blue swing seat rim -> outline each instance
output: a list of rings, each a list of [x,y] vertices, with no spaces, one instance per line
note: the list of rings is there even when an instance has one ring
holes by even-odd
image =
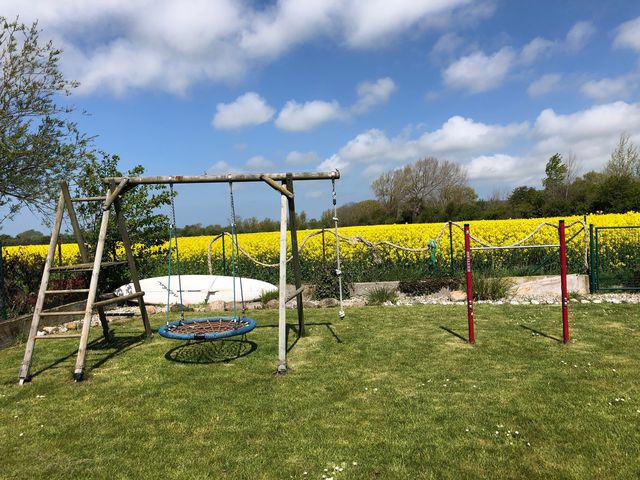
[[[245,334],[253,330],[256,326],[256,322],[253,318],[245,317],[212,316],[210,317],[203,317],[174,321],[166,324],[159,328],[158,333],[163,337],[178,340],[215,340],[227,338]],[[242,327],[221,332],[214,332],[199,334],[176,333],[171,330],[175,326],[188,324],[203,323],[216,320],[230,322],[246,323]]]

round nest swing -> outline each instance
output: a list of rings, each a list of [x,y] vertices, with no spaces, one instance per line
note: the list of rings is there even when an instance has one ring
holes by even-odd
[[[166,338],[182,340],[215,340],[239,335],[243,335],[253,330],[256,326],[256,320],[246,317],[205,317],[201,318],[181,320],[168,323],[159,328],[158,334]]]

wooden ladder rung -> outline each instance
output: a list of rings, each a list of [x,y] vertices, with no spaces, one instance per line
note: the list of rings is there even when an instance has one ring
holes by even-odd
[[[80,338],[81,334],[53,334],[49,335],[38,335],[34,338],[38,340],[45,339],[51,339],[56,340],[63,339]]]
[[[83,293],[88,293],[90,289],[86,288],[88,289],[73,289],[53,290],[46,290],[45,293],[48,294],[62,294]]]
[[[124,302],[130,300],[139,298],[144,296],[145,292],[138,292],[130,294],[121,296],[117,296],[109,299],[98,301],[94,303],[94,307],[100,307],[116,303]]]
[[[107,196],[97,196],[95,197],[79,197],[71,198],[72,203],[73,202],[87,202],[98,201],[102,201],[106,200]]]
[[[40,313],[40,316],[44,317],[55,316],[59,316],[80,315],[84,315],[86,311],[82,310],[84,311],[44,311]]]
[[[89,271],[93,269],[93,265],[92,261],[91,263],[83,263],[71,265],[59,266],[55,267],[51,267],[50,271]],[[128,261],[113,261],[111,262],[102,262],[100,267],[106,267],[119,265],[126,264]]]

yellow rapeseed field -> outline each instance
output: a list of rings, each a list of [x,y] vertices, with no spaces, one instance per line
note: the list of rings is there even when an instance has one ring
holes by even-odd
[[[339,233],[346,237],[358,236],[370,243],[385,241],[411,248],[425,248],[429,240],[434,240],[443,227],[442,223],[402,224],[348,227],[340,228]],[[550,218],[470,221],[471,234],[484,242],[494,245],[509,245],[527,236],[542,222],[558,223],[559,218]],[[242,249],[258,260],[267,263],[278,262],[279,232],[239,234],[238,243]],[[180,259],[186,261],[206,258],[208,245],[213,237],[207,236],[179,238]],[[630,212],[625,214],[594,214],[587,217],[587,224],[601,226],[640,225],[640,212]],[[43,245],[5,247],[4,254],[8,256],[45,256],[48,247]],[[322,236],[318,235],[308,240],[302,253],[302,260],[316,260],[322,258],[323,248]],[[340,241],[341,256],[347,261],[368,250],[368,246],[360,242]],[[527,243],[553,244],[558,242],[556,228],[544,227],[533,236]],[[408,259],[423,255],[382,246],[378,250],[390,261],[401,258]],[[628,243],[630,237],[623,231],[610,231],[606,248],[615,249]],[[78,252],[76,244],[63,244],[61,250],[63,263],[68,264],[75,262]],[[580,233],[568,246],[570,253],[582,255],[584,249],[584,233]],[[449,234],[446,226],[438,246],[438,255],[449,256]],[[454,254],[461,255],[463,249],[463,234],[458,228],[453,229]],[[325,251],[327,255],[334,255],[335,237],[327,231],[325,235]],[[212,246],[212,255],[219,258],[222,253],[222,243],[219,239]],[[572,237],[582,226],[575,225],[567,230],[567,238]],[[314,230],[305,230],[297,233],[300,242]],[[584,217],[564,217],[567,225]],[[230,256],[230,241],[226,238],[226,255]]]

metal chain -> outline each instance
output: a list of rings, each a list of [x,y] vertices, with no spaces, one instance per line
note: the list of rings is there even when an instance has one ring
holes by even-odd
[[[339,313],[339,318],[344,319],[345,315],[343,304],[343,298],[342,275],[340,257],[340,241],[338,231],[337,202],[337,197],[335,185],[335,178],[332,178],[332,198],[334,213],[333,219],[334,225],[336,245],[335,249],[336,251],[336,274],[338,278],[340,308]]]
[[[245,316],[246,309],[243,292],[242,278],[239,273],[239,249],[237,240],[236,219],[235,207],[233,191],[233,183],[229,181],[230,200],[231,212],[231,226],[232,248],[232,266],[233,288],[233,298],[234,302],[233,309],[234,322],[238,320],[237,316],[236,299],[236,273],[238,269],[238,281],[240,289],[240,297],[242,308],[242,316]]]
[[[183,322],[185,318],[184,315],[184,308],[182,292],[179,249],[176,227],[175,200],[174,202],[175,193],[172,182],[169,184],[170,190],[170,201],[172,216],[172,223],[170,231],[170,239],[171,237],[171,233],[175,241],[176,263],[176,269],[178,280],[178,288],[180,307],[180,321]],[[168,289],[170,293],[170,285],[171,273],[169,270],[168,283]],[[169,261],[171,263],[171,256]]]

